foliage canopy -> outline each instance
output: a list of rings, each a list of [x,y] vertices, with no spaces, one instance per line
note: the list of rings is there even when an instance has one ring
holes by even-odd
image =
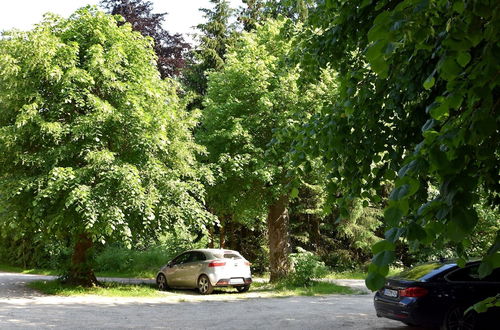
[[[368,286],[374,290],[382,285],[389,265],[395,258],[395,243],[402,237],[409,241],[424,244],[437,241],[454,243],[462,262],[467,258],[465,251],[478,218],[473,206],[478,200],[481,190],[487,193],[491,207],[499,207],[500,189],[500,153],[498,104],[499,64],[495,57],[499,50],[499,3],[492,1],[426,1],[420,0],[351,2],[328,0],[319,2],[310,16],[310,33],[303,38],[299,56],[313,78],[317,67],[331,66],[339,72],[339,98],[335,105],[312,121],[315,133],[304,138],[310,144],[301,152],[323,154],[332,176],[330,191],[336,195],[341,205],[352,197],[364,196],[376,204],[386,197],[385,221],[387,228],[385,239],[373,246],[374,256],[367,281]],[[481,265],[483,276],[500,265],[500,233]],[[391,186],[393,190],[388,197],[384,192]],[[435,194],[432,187],[438,188]]]
[[[94,242],[113,238],[132,242],[144,237],[149,238],[172,227],[174,223],[198,227],[209,217],[203,208],[203,189],[199,176],[206,174],[197,164],[195,155],[203,150],[192,140],[191,129],[196,125],[197,112],[187,113],[176,94],[176,84],[169,80],[163,81],[157,71],[151,41],[132,31],[130,24],[118,26],[116,19],[90,6],[76,11],[68,20],[49,15],[30,32],[7,32],[0,42],[0,153],[0,204],[3,210],[0,216],[0,232],[21,235],[26,232],[37,232],[40,239],[48,241],[54,238],[75,242],[78,235],[84,235]]]

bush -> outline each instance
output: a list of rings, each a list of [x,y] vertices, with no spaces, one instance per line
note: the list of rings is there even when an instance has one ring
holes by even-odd
[[[143,251],[116,246],[106,248],[101,252],[96,255],[95,262],[95,271],[102,272],[125,273],[125,274],[148,273],[157,271],[160,267],[168,262],[174,255],[169,249],[163,246],[153,247]]]
[[[119,273],[137,276],[149,276],[156,273],[160,267],[164,265],[181,252],[191,249],[205,247],[206,242],[202,240],[197,242],[190,234],[180,231],[176,234],[166,234],[161,237],[157,245],[147,246],[142,248],[138,246],[132,249],[126,247],[120,244],[112,246],[108,246],[96,253],[94,270],[98,272],[104,272]]]
[[[292,285],[299,286],[309,286],[314,278],[320,278],[324,276],[328,273],[328,269],[322,261],[321,262],[319,257],[310,252],[298,247],[297,252],[290,255],[291,264],[293,269],[285,281]]]

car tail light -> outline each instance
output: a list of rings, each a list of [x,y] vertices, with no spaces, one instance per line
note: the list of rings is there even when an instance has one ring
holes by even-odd
[[[244,262],[245,266],[251,266],[251,263],[247,261]]]
[[[420,287],[411,287],[401,290],[399,290],[399,296],[402,297],[420,297],[424,296],[428,294],[428,290],[424,288]]]
[[[226,264],[226,262],[217,261],[213,261],[208,264],[208,267],[216,267],[225,266]]]

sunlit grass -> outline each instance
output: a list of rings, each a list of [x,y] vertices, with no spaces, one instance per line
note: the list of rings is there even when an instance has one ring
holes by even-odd
[[[40,281],[34,281],[27,284],[27,286],[48,295],[69,296],[94,295],[109,297],[158,297],[162,296],[162,293],[152,286],[148,285],[131,285],[112,282],[106,282],[102,283],[98,286],[88,288],[79,286],[66,285],[57,280],[51,280],[47,281],[44,280]]]
[[[43,269],[37,268],[26,269],[21,267],[8,265],[4,264],[0,264],[0,271],[6,272],[10,272],[26,274],[41,275],[50,275],[57,276],[61,274],[61,272],[56,270]],[[95,273],[97,277],[105,277],[128,278],[151,278],[151,279],[156,277],[156,271],[138,271],[134,272],[97,272]]]
[[[64,284],[57,280],[42,280],[30,282],[27,286],[47,295],[70,296],[93,295],[107,297],[165,297],[164,293],[157,290],[155,286],[146,284],[138,285],[123,284],[114,282],[105,282],[98,286],[88,288],[79,286],[73,286]],[[277,297],[302,296],[312,296],[332,294],[357,294],[358,292],[348,287],[338,285],[331,283],[314,281],[308,286],[295,286],[284,283],[279,283],[275,284],[254,282],[248,293],[238,294],[237,298],[245,298],[253,296],[257,293],[259,297],[264,297],[268,298]],[[220,297],[227,295],[234,298],[235,288],[219,288],[216,293]],[[187,292],[192,294],[193,290],[176,290],[172,292],[182,295]]]
[[[27,269],[20,267],[7,265],[5,264],[0,264],[0,271],[8,272],[12,272],[26,274],[47,275],[57,275],[61,274],[59,272],[55,270],[39,269],[37,268]]]
[[[97,272],[95,273],[97,277],[104,277],[125,278],[137,278],[152,279],[156,277],[157,273],[157,271],[147,271],[125,272],[113,272],[108,271],[104,272]]]
[[[331,272],[325,276],[325,278],[332,279],[360,279],[364,280],[366,278],[367,274],[366,272],[360,271],[344,271],[342,272]],[[393,268],[391,267],[387,276],[393,276],[397,274],[403,270],[400,268]]]
[[[331,294],[357,294],[357,291],[345,286],[342,286],[332,283],[317,281],[313,281],[309,286],[296,286],[285,283],[278,283],[274,284],[270,283],[253,283],[251,291],[254,292],[263,292],[273,293],[274,296],[311,296]]]

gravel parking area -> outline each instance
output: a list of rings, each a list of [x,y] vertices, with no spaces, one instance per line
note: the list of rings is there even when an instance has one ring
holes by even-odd
[[[387,329],[412,329],[398,322],[375,317],[371,295],[329,295],[318,297],[254,298],[239,299],[237,294],[225,294],[206,296],[200,296],[192,291],[169,293],[163,298],[114,298],[90,296],[64,297],[43,295],[26,287],[28,281],[52,278],[48,276],[27,275],[0,272],[0,329],[105,329],[130,328],[207,329]]]

